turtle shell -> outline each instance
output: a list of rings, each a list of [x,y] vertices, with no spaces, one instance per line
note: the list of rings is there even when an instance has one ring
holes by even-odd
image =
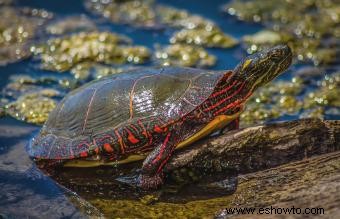
[[[48,119],[38,135],[30,141],[29,150],[29,154],[34,157],[45,159],[70,159],[78,157],[82,157],[82,153],[94,150],[99,146],[91,144],[93,137],[108,130],[124,126],[128,122],[130,123],[142,119],[146,119],[151,116],[158,116],[164,121],[179,119],[194,109],[209,97],[218,82],[226,72],[224,71],[210,71],[190,68],[172,67],[165,68],[147,68],[137,69],[123,73],[108,76],[89,83],[69,93],[63,99],[51,113]]]

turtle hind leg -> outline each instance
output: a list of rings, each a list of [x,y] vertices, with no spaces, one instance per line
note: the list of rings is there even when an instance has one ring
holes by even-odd
[[[170,157],[175,148],[176,144],[175,135],[170,131],[166,136],[162,144],[158,145],[146,158],[143,163],[142,169],[141,169],[139,174],[131,176],[125,176],[117,178],[118,181],[135,187],[139,187],[143,189],[155,189],[162,185],[164,180],[163,168],[166,163]]]
[[[163,183],[163,173],[159,173],[148,175],[150,174],[137,173],[133,173],[135,174],[121,176],[115,179],[121,183],[126,184],[133,187],[137,187],[148,190],[151,189],[155,189],[162,185]]]

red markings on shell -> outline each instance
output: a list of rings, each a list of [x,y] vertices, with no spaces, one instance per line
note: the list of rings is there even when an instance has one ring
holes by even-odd
[[[109,153],[113,153],[114,151],[110,144],[109,143],[105,143],[103,146],[104,150]]]
[[[131,133],[132,132],[127,129],[128,135],[128,141],[133,144],[135,144],[139,142],[139,140]]]
[[[163,131],[159,126],[155,125],[154,127],[154,131],[158,133],[162,133]]]
[[[80,153],[80,157],[87,157],[88,155],[89,154],[85,151]]]

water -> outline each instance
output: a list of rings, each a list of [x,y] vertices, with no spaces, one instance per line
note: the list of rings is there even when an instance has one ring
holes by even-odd
[[[39,172],[27,155],[24,148],[30,138],[39,130],[38,126],[30,125],[8,117],[0,119],[0,217],[19,218],[25,217],[42,218],[59,218],[63,217],[68,218],[78,218],[85,217],[89,214],[96,215],[101,215],[74,194],[68,192],[48,177]],[[192,13],[198,14],[212,20],[218,24],[223,31],[239,39],[246,34],[251,34],[256,32],[263,28],[261,25],[244,23],[221,13],[219,7],[228,1],[211,0],[209,1],[185,0],[178,0],[168,1],[162,0],[161,2],[175,7],[189,10]],[[99,30],[108,30],[124,34],[132,38],[135,43],[143,45],[153,49],[155,42],[163,45],[167,44],[170,35],[172,31],[159,32],[152,30],[145,30],[133,28],[123,25],[112,24],[107,21],[99,25]],[[67,0],[49,1],[43,0],[22,0],[17,2],[21,6],[27,6],[47,9],[55,13],[56,17],[60,17],[78,14],[85,14],[92,18],[98,18],[86,12],[82,1],[76,0],[71,1]],[[29,59],[20,62],[0,67],[0,73],[1,77],[0,88],[4,86],[8,81],[9,76],[13,74],[22,73],[33,75],[46,74],[52,74],[37,69],[37,61]],[[216,65],[212,69],[233,69],[242,57],[246,55],[240,46],[230,49],[207,49],[219,58]],[[292,75],[288,73],[281,76],[281,79],[289,79]],[[280,119],[293,119],[297,117],[293,116]]]

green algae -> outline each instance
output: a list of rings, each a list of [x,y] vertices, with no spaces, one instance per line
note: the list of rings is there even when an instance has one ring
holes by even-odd
[[[93,78],[98,79],[109,75],[121,73],[128,70],[134,69],[134,67],[116,67],[111,67],[99,65],[95,65],[97,66],[93,66],[91,70],[92,70],[93,74]]]
[[[50,24],[46,27],[46,32],[50,34],[57,35],[62,35],[62,34],[78,32],[92,31],[96,30],[96,26],[95,26],[94,22],[85,16],[70,16],[54,22]]]
[[[9,100],[5,98],[1,98],[0,101],[0,118],[4,117],[5,115],[6,117],[6,113],[5,106],[9,101]]]
[[[274,31],[268,30],[262,30],[252,35],[247,35],[243,37],[243,41],[249,44],[254,43],[252,44],[261,45],[265,45],[267,44],[272,45],[282,43],[286,42],[285,41],[282,36],[278,33]]]
[[[302,2],[288,1],[269,1],[265,2],[251,1],[233,1],[225,6],[229,14],[238,16],[238,19],[265,23],[270,29],[261,31],[253,35],[243,36],[243,42],[247,43],[248,53],[253,53],[279,43],[287,43],[293,50],[298,61],[311,61],[315,66],[337,64],[339,51],[336,47],[339,43],[337,39],[337,31],[339,28],[339,10],[334,1],[328,1],[324,4],[319,1],[307,1]],[[244,119],[244,123],[254,124],[257,116],[259,120],[264,121],[277,118],[281,115],[294,114],[301,113],[300,118],[311,117],[323,118],[327,113],[327,108],[332,107],[338,107],[339,97],[339,91],[333,88],[339,86],[336,82],[338,73],[334,73],[329,76],[326,75],[324,80],[318,82],[318,87],[314,90],[307,89],[302,83],[309,83],[314,81],[316,77],[322,77],[321,70],[309,69],[293,79],[301,82],[299,83],[292,83],[285,88],[292,87],[288,90],[278,92],[280,85],[276,83],[275,87],[261,88],[254,96],[251,100],[245,113],[240,117]],[[327,86],[323,86],[320,84],[326,84],[329,77],[334,84]],[[270,104],[262,107],[257,106],[254,102]],[[266,88],[269,93],[274,94],[274,98],[262,90]],[[268,102],[269,99],[274,99],[277,101]],[[275,94],[281,93],[281,96],[276,96]],[[301,92],[306,94],[299,96]],[[335,111],[333,115],[339,114]],[[299,86],[301,89],[294,89]],[[327,43],[323,43],[327,39]]]
[[[156,8],[160,18],[161,23],[171,26],[171,27],[182,28],[182,29],[174,33],[170,39],[170,43],[182,43],[198,45],[199,46],[210,47],[227,48],[235,46],[238,42],[236,39],[222,32],[220,28],[212,21],[197,15],[190,14],[188,11],[184,10],[177,9],[169,6],[160,5]]]
[[[139,218],[190,218],[205,217],[214,215],[216,211],[224,207],[228,203],[222,199],[218,200],[200,201],[190,203],[181,204],[165,203],[156,203],[152,205],[146,205],[141,202],[137,201],[125,200],[115,200],[95,199],[93,200],[89,200],[92,204],[103,211],[107,215],[113,215],[124,218],[124,217]]]
[[[10,77],[8,82],[2,90],[2,94],[6,102],[1,101],[0,105],[6,115],[9,115],[18,120],[39,125],[42,125],[47,119],[49,113],[53,110],[57,103],[57,100],[63,97],[67,91],[74,89],[79,85],[76,81],[71,79],[52,76],[39,76],[33,77],[29,75],[21,74],[15,74]]]
[[[90,71],[91,67],[95,64],[88,62],[85,62],[77,64],[75,66],[70,69],[70,73],[74,76],[75,79],[80,80],[88,80],[90,77]]]
[[[291,33],[281,31],[263,30],[251,35],[247,35],[243,37],[243,41],[246,45],[248,54],[251,54],[264,49],[269,48],[277,44],[285,44],[289,45],[292,49],[295,55],[296,59],[302,62],[312,62],[315,66],[322,65],[326,65],[335,64],[339,61],[337,58],[339,51],[333,47],[327,48],[319,47],[323,44],[320,39],[308,38],[307,37],[299,39]]]
[[[91,12],[102,16],[115,23],[123,23],[138,27],[151,28],[169,27],[173,28],[180,29],[173,33],[169,41],[174,46],[169,46],[161,48],[157,48],[154,55],[156,59],[157,64],[166,65],[170,65],[208,67],[213,66],[217,59],[199,47],[229,48],[238,44],[238,40],[223,32],[213,21],[198,15],[189,13],[187,10],[180,9],[165,5],[159,4],[152,0],[148,1],[130,0],[125,1],[111,0],[107,1],[97,0],[90,0],[85,3],[87,9]],[[176,44],[181,44],[189,51],[179,51],[179,46]],[[199,51],[194,52],[192,47],[185,45],[195,45]]]
[[[1,106],[0,111],[0,118],[4,117],[6,115],[5,111]]]
[[[265,29],[258,32],[252,35],[247,35],[243,36],[242,41],[247,44],[247,51],[250,55],[251,54],[264,49],[267,48],[271,47],[272,45],[281,44],[287,44],[292,37],[289,35],[285,35],[281,33],[274,31]]]
[[[192,29],[198,27],[204,28],[206,26],[214,23],[210,20],[202,17],[198,15],[194,15],[188,12],[187,10],[179,9],[170,6],[159,4],[152,0],[128,0],[124,1],[114,0],[105,1],[101,0],[89,0],[85,2],[86,9],[93,13],[99,15],[115,23],[122,23],[134,26],[148,28],[160,28],[164,26],[169,26],[179,28],[185,28]]]
[[[182,28],[182,29],[174,33],[170,40],[171,43],[180,43],[193,44],[206,47],[210,47],[227,48],[235,46],[238,42],[236,39],[221,31],[221,29],[212,21],[198,15],[192,14],[187,11],[164,5],[158,4],[153,1],[139,1],[135,0],[125,1],[117,1],[113,0],[109,1],[91,0],[86,2],[86,5],[89,11],[99,14],[107,18],[116,23],[126,23],[133,26],[152,27],[159,27],[161,26],[177,28]]]
[[[156,16],[155,12],[152,7],[154,1],[150,0],[130,0],[126,1],[114,0],[89,0],[85,2],[86,8],[93,13],[100,15],[106,18],[115,23],[120,23],[129,24],[135,26],[151,27],[155,26],[156,22]]]
[[[175,44],[173,45],[167,46],[163,48],[158,47],[155,53],[155,57],[160,64],[164,66],[169,66],[176,65],[174,66],[197,67],[209,67],[215,65],[216,61],[216,56],[209,54],[206,50],[201,47],[187,45],[179,44]]]
[[[317,66],[318,65],[336,64],[339,60],[340,51],[333,48],[321,48],[323,49],[318,49],[312,56],[313,63]]]
[[[234,46],[237,45],[238,41],[234,38],[222,32],[218,27],[212,25],[210,26],[206,26],[205,28],[187,29],[183,29],[179,31],[174,33],[172,37],[170,38],[170,42],[174,44],[177,43],[181,43],[192,44],[200,46],[208,47],[229,48]]]
[[[300,118],[324,118],[328,113],[327,109],[333,107],[340,107],[340,95],[339,91],[340,83],[339,71],[325,76],[316,82],[316,86],[313,90],[305,85],[311,80],[315,80],[314,76],[321,77],[320,70],[314,70],[309,68],[305,73],[294,77],[289,81],[277,81],[260,88],[255,92],[246,105],[246,110],[241,115],[241,125],[244,126],[253,125],[259,123],[264,123],[267,121],[278,118],[285,115],[299,115]],[[331,115],[339,115],[339,111],[330,111]],[[309,74],[308,71],[315,71]]]
[[[7,84],[6,85],[2,91],[3,95],[9,98],[13,98],[15,99],[25,93],[40,90],[38,89],[42,88],[34,84],[35,80],[31,77],[26,75],[16,75],[15,77],[11,77],[10,80],[11,81]]]
[[[324,116],[326,112],[325,113],[325,109],[326,108],[317,106],[309,109],[304,110],[300,115],[299,118],[315,118],[324,119]],[[338,112],[337,113],[338,116],[340,113]]]
[[[337,63],[339,59],[335,58],[340,54],[337,48],[339,44],[339,30],[340,10],[336,0],[319,1],[315,0],[289,1],[282,1],[278,0],[268,1],[262,1],[258,0],[252,1],[248,1],[234,0],[224,6],[224,10],[231,15],[236,16],[242,20],[256,22],[260,22],[269,28],[267,31],[258,33],[252,36],[245,37],[244,40],[248,47],[248,52],[253,53],[266,47],[274,45],[279,42],[288,44],[293,50],[297,60],[302,61],[312,62],[316,65],[327,65]],[[265,39],[268,37],[266,41],[258,41],[259,36]]]
[[[187,10],[180,9],[169,6],[163,5],[157,5],[156,7],[156,11],[159,15],[160,22],[169,26],[177,28],[193,29],[200,28],[204,28],[208,27],[215,26],[214,22],[208,19],[201,16],[189,13]]]
[[[41,90],[40,92],[36,92],[22,95],[16,100],[6,105],[5,108],[7,114],[19,120],[24,121],[30,123],[41,125],[46,121],[50,112],[56,107],[57,101],[51,98],[59,93],[48,88],[48,90]]]
[[[13,0],[0,0],[0,6],[8,5],[12,5],[13,4]]]
[[[71,90],[76,88],[79,84],[74,80],[65,77],[45,76],[41,76],[33,77],[29,75],[21,74],[15,74],[10,77],[8,82],[2,91],[3,95],[7,97],[12,99],[16,99],[24,93],[35,92],[47,87],[52,88],[59,90]]]
[[[34,37],[36,36],[39,29],[46,21],[52,17],[52,14],[46,11],[41,9],[21,8],[16,8],[9,6],[4,6],[0,8],[1,19],[0,22],[0,65],[4,65],[8,63],[15,62],[28,57],[32,54],[29,49],[29,46]]]
[[[159,197],[156,195],[147,195],[143,196],[140,200],[141,203],[145,205],[149,205],[154,203],[158,201]]]
[[[300,80],[294,78],[290,81],[283,81],[273,82],[265,86],[258,89],[253,95],[247,103],[245,111],[240,116],[242,125],[252,125],[258,123],[263,123],[269,120],[278,118],[283,115],[292,114],[297,114],[302,106],[296,97],[297,95],[301,93],[304,87]]]
[[[310,19],[310,16],[316,17],[325,12],[323,10],[327,11],[331,9],[332,13],[327,12],[331,16],[326,16],[325,20],[330,17],[332,21],[338,20],[337,13],[338,9],[337,8],[336,0],[319,1],[315,0],[303,0],[298,2],[294,1],[279,1],[281,0],[265,1],[265,2],[258,0],[251,1],[247,0],[234,0],[224,6],[224,10],[231,15],[237,16],[240,20],[259,22],[271,22],[273,21],[282,24],[288,23],[299,20],[303,22],[304,21],[303,17],[307,17],[307,19]],[[297,22],[296,26],[299,26]]]
[[[84,62],[84,63],[77,64],[76,66],[72,68],[70,72],[74,77],[75,79],[80,80],[85,80],[98,79],[109,75],[116,74],[126,71],[134,69],[134,67],[132,66],[126,66],[114,67],[101,64],[88,62]]]
[[[318,82],[319,87],[315,91],[311,92],[308,93],[304,99],[304,107],[308,109],[311,108],[318,106],[323,107],[327,106],[336,107],[340,107],[340,99],[339,97],[340,93],[339,89],[340,85],[340,72],[338,72],[331,75],[326,75],[323,80],[319,81]]]
[[[123,64],[125,63],[140,64],[144,63],[149,60],[151,55],[148,49],[143,46],[136,46],[128,45],[131,41],[128,37],[108,32],[83,32],[69,36],[48,40],[46,44],[30,48],[34,53],[42,59],[42,68],[48,70],[63,72],[72,68],[76,65],[83,62],[93,62],[109,64]]]
[[[282,96],[279,100],[279,102],[278,106],[284,109],[284,113],[288,115],[291,114],[298,114],[302,106],[302,103],[298,101],[296,97],[294,96],[284,95],[286,96]]]
[[[177,9],[169,6],[160,5],[157,8],[161,22],[172,27],[181,28],[183,29],[175,32],[170,39],[170,43],[174,44],[179,43],[191,44],[206,47],[229,48],[234,46],[238,43],[237,39],[236,39],[225,33],[212,21],[197,15],[190,14],[188,11],[184,10]]]

